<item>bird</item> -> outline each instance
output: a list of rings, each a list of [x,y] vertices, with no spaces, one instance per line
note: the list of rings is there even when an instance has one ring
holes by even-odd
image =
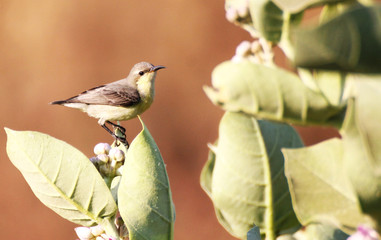
[[[126,78],[110,83],[92,88],[65,100],[54,101],[49,104],[56,105],[61,105],[66,107],[75,108],[87,113],[91,117],[97,118],[99,124],[116,139],[128,146],[128,143],[125,137],[125,129],[121,126],[112,122],[113,121],[125,121],[136,117],[141,114],[149,108],[154,100],[155,90],[155,79],[158,70],[165,68],[164,66],[160,65],[154,66],[153,64],[146,62],[141,62],[134,65]],[[117,135],[106,126],[107,123],[121,130],[123,136]]]

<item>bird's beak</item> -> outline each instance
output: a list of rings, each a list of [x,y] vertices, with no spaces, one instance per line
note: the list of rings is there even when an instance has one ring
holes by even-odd
[[[151,67],[150,72],[154,72],[160,69],[166,68],[164,66],[158,65],[156,66]]]

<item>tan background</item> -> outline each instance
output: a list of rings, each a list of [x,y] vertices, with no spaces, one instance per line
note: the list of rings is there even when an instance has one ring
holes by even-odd
[[[230,58],[234,54],[235,46],[243,40],[250,39],[248,33],[225,21],[224,1],[188,1],[168,0],[124,1],[74,0],[57,1],[47,0],[0,0],[0,126],[18,130],[31,130],[44,132],[73,145],[90,157],[94,145],[99,142],[112,142],[111,137],[97,125],[97,121],[76,110],[48,105],[51,101],[70,97],[86,89],[125,77],[133,64],[143,60],[167,66],[167,70],[161,70],[158,74],[156,85],[157,94],[154,105],[143,115],[143,119],[154,137],[166,162],[176,208],[175,239],[234,239],[217,222],[211,202],[200,188],[199,175],[202,167],[207,158],[207,143],[215,140],[219,120],[223,112],[209,102],[202,90],[202,86],[210,83],[210,75],[213,68],[219,63]],[[0,211],[0,233],[3,239],[76,239],[73,229],[75,225],[61,218],[38,201],[20,174],[10,162],[5,153],[6,136],[0,128]],[[327,130],[301,129],[307,145],[325,137]],[[130,140],[141,130],[137,120],[124,123]],[[277,61],[284,61],[281,56]]]

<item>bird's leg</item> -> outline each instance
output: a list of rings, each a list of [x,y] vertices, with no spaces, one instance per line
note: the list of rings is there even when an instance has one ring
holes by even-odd
[[[124,135],[126,131],[126,129],[120,125],[114,123],[110,121],[107,121],[105,122],[113,126],[114,127],[119,128]]]
[[[123,132],[123,136],[124,135],[122,138],[122,136],[118,136],[108,128],[105,124],[101,124],[102,127],[110,134],[111,134],[114,139],[119,141],[124,144],[128,149],[129,145],[129,144],[125,136]],[[111,124],[111,125],[115,126],[112,124]],[[108,120],[107,122],[109,122]]]

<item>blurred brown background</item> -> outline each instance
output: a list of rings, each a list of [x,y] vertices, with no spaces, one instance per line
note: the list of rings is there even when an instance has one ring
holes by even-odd
[[[50,101],[65,99],[92,87],[120,79],[126,76],[133,64],[144,60],[156,64],[164,65],[168,68],[159,72],[156,83],[157,94],[153,105],[142,117],[157,143],[166,162],[176,208],[175,239],[234,239],[217,222],[211,202],[200,188],[199,177],[201,169],[207,158],[207,143],[214,141],[217,136],[218,123],[223,112],[211,104],[202,91],[202,86],[210,83],[210,73],[217,64],[232,57],[236,47],[242,40],[251,39],[246,32],[225,21],[224,1],[178,1],[172,0],[120,1],[73,0],[59,1],[37,0],[0,0],[0,126],[18,130],[31,130],[43,132],[63,140],[76,147],[90,157],[95,144],[101,142],[112,142],[112,138],[98,125],[96,120],[77,110],[48,105]],[[74,224],[63,219],[47,208],[35,197],[19,172],[10,162],[5,152],[6,140],[5,132],[0,128],[0,188],[2,192],[0,199],[0,232],[3,239],[75,239]],[[305,141],[308,145],[328,136],[324,129],[300,129]],[[124,122],[130,141],[141,129],[138,120]],[[281,63],[284,58],[280,57],[276,60]]]

